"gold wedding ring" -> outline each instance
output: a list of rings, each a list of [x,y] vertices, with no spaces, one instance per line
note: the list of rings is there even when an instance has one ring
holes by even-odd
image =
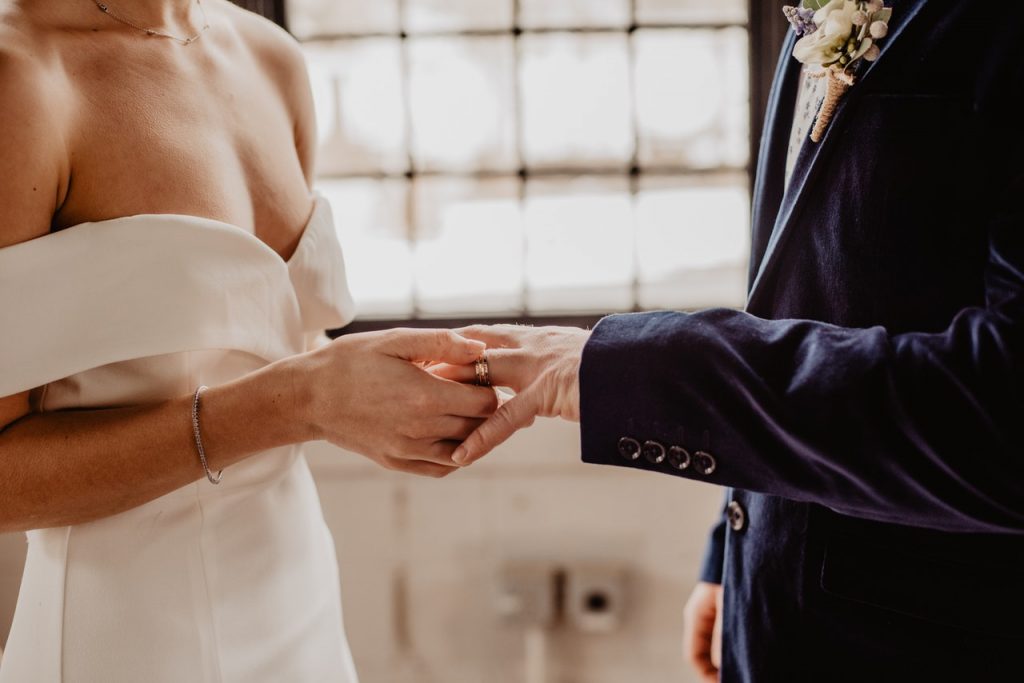
[[[492,386],[489,363],[487,358],[486,351],[475,363],[476,384],[480,386],[488,387]]]

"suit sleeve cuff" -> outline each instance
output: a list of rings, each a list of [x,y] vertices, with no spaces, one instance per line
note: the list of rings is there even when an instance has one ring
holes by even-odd
[[[596,326],[584,350],[580,371],[580,400],[582,459],[588,463],[638,468],[718,484],[726,483],[722,478],[723,463],[718,454],[724,443],[714,426],[722,423],[708,412],[714,409],[703,392],[711,381],[699,345],[687,330],[695,324],[688,314],[665,312],[608,316]]]

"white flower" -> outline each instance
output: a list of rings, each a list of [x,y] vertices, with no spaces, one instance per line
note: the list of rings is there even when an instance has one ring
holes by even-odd
[[[811,65],[828,65],[838,60],[844,53],[846,44],[854,30],[854,16],[858,11],[858,3],[854,0],[832,0],[814,14],[814,22],[819,28],[813,33],[803,37],[795,45],[793,55],[800,62]]]

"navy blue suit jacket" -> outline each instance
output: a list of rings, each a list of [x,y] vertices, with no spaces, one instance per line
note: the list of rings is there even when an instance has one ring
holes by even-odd
[[[776,75],[759,157],[754,201],[750,290],[746,311],[661,312],[607,317],[597,326],[585,350],[580,377],[584,461],[645,469],[723,485],[737,515],[713,531],[702,578],[726,586],[723,681],[959,681],[1024,680],[1024,172],[1024,4],[945,0],[897,0],[883,52],[845,96],[822,143],[805,142],[788,189],[784,190],[784,167],[800,66],[790,56],[794,39],[790,35]],[[627,438],[650,445],[640,453]]]

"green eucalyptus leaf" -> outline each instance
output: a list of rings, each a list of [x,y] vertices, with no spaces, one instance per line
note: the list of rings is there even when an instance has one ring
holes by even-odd
[[[851,56],[851,61],[859,59],[869,50],[873,43],[873,39],[869,37],[863,40],[856,51]]]
[[[830,0],[803,0],[801,4],[803,8],[811,9],[816,11],[827,5]]]

